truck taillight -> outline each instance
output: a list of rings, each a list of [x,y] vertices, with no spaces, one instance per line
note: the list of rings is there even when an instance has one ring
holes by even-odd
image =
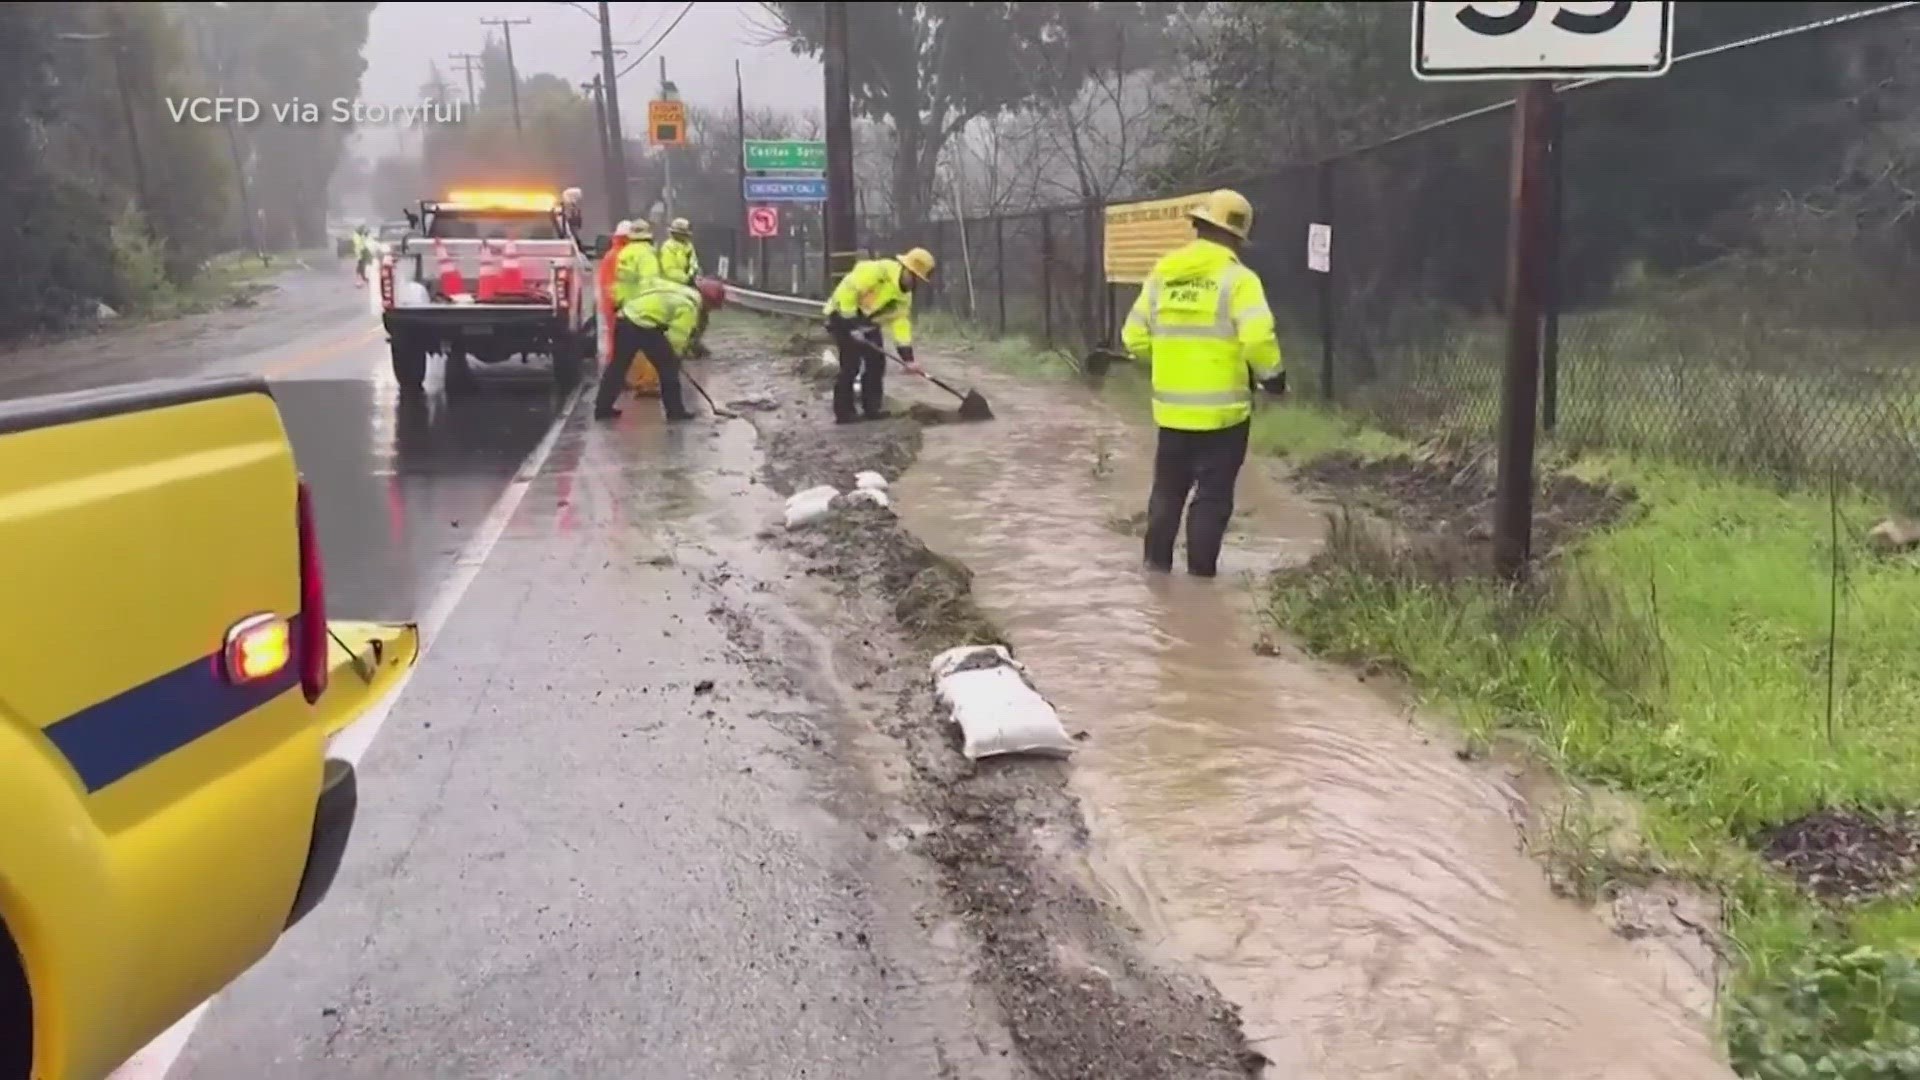
[[[329,642],[323,569],[310,486],[302,480],[297,488],[297,531],[299,558],[301,607],[297,646],[300,676],[304,696],[309,703],[316,702],[327,687],[329,666],[328,659]]]
[[[287,620],[275,614],[268,613],[252,616],[235,624],[227,633],[222,654],[222,675],[232,685],[243,685],[258,682],[276,675],[288,666],[293,648],[292,631]]]
[[[555,308],[559,310],[565,310],[570,307],[572,292],[572,268],[563,266],[555,267],[553,298]]]
[[[394,304],[394,259],[390,254],[382,258],[379,274],[379,283],[381,299],[383,309],[391,309]]]

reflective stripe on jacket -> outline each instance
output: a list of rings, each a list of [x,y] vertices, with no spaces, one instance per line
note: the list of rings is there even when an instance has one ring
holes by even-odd
[[[660,271],[663,276],[678,283],[690,285],[701,271],[696,251],[690,241],[671,237],[662,246],[659,253]]]
[[[1249,371],[1258,382],[1275,377],[1284,366],[1273,319],[1258,275],[1243,266],[1233,250],[1212,241],[1197,239],[1159,259],[1122,327],[1122,342],[1131,355],[1151,362],[1153,414],[1156,425],[1177,430],[1208,431],[1231,427],[1251,418],[1252,400]]]
[[[912,295],[900,286],[905,270],[895,258],[860,261],[840,281],[823,309],[824,314],[848,316],[862,315],[876,323],[885,322],[897,347],[910,347],[912,343],[911,308]]]
[[[630,238],[618,255],[615,265],[613,296],[616,306],[623,307],[645,284],[660,277],[660,266],[658,254],[651,242]]]
[[[666,331],[669,342],[677,354],[685,351],[698,324],[703,305],[699,292],[661,278],[656,278],[644,285],[621,305],[621,317],[638,326]]]

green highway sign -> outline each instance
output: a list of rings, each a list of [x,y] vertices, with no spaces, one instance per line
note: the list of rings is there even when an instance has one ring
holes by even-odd
[[[824,171],[826,167],[826,143],[795,140],[747,140],[744,145],[745,167],[750,171]]]

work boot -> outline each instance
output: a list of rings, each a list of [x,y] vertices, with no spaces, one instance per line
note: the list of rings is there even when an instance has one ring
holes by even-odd
[[[1143,560],[1142,565],[1142,569],[1148,573],[1161,574],[1171,574],[1173,567],[1169,564],[1162,564],[1149,560]]]
[[[597,408],[594,413],[594,419],[598,421],[607,421],[616,419],[623,413],[619,407],[611,406],[603,408]]]
[[[841,414],[837,414],[835,418],[836,424],[843,425],[847,425],[860,422],[861,418],[857,415]]]
[[[670,422],[679,422],[692,420],[697,418],[697,414],[687,411],[680,411],[682,412],[666,413],[666,419]]]

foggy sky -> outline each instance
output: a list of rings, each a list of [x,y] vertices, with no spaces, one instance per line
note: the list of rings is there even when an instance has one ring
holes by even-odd
[[[522,79],[540,71],[560,75],[577,84],[599,73],[597,21],[581,9],[557,2],[483,3],[381,2],[372,14],[360,100],[376,104],[416,103],[432,62],[453,87],[463,88],[462,64],[450,58],[453,53],[478,53],[497,29],[481,25],[481,18],[528,18],[531,23],[513,27],[514,58]],[[741,61],[747,106],[774,105],[817,110],[822,96],[822,76],[817,60],[793,55],[784,45],[755,46],[756,31],[747,19],[758,4],[716,1],[695,3],[662,45],[620,80],[623,127],[634,137],[645,132],[645,103],[659,82],[658,56],[667,56],[667,76],[677,85],[682,99],[700,106],[727,107],[734,101],[734,61]],[[618,64],[630,63],[661,35],[686,5],[682,2],[610,3],[615,47],[628,51]],[[363,130],[363,149],[384,148],[397,133]]]

